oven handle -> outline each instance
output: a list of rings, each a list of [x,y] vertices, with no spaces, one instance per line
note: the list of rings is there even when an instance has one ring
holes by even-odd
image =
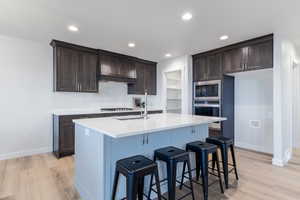
[[[218,108],[221,106],[218,104],[194,104],[194,107],[213,107]]]

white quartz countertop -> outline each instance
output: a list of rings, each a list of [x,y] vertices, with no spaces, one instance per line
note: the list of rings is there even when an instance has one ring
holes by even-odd
[[[119,138],[131,136],[148,133],[180,128],[194,126],[204,124],[209,124],[214,122],[223,121],[227,119],[225,118],[209,117],[192,115],[176,114],[165,113],[163,114],[155,114],[149,115],[149,119],[143,119],[119,120],[120,117],[92,118],[94,119],[81,119],[73,120],[73,122],[84,127],[88,128],[115,138]]]
[[[58,116],[67,115],[75,115],[92,114],[98,114],[115,113],[121,113],[136,112],[140,112],[144,110],[144,109],[137,108],[133,108],[133,110],[114,111],[102,111],[100,107],[99,109],[77,109],[63,110],[59,110],[53,111],[53,114]],[[164,109],[156,108],[149,108],[148,111],[157,111],[162,110]]]

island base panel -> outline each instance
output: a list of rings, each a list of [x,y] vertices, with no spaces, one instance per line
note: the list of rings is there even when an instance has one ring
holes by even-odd
[[[111,200],[112,187],[115,170],[116,161],[128,157],[135,155],[143,155],[152,159],[154,151],[156,149],[168,146],[173,146],[184,149],[187,143],[198,140],[204,140],[208,135],[208,124],[175,129],[164,131],[126,137],[116,139],[76,124],[75,129],[75,186],[81,197],[86,200]],[[119,199],[126,196],[126,184],[124,176],[120,176],[116,198]],[[166,177],[166,165],[162,162],[158,162],[160,180]],[[178,163],[177,174],[179,180],[182,172],[182,164]],[[146,193],[149,187],[150,177],[145,177],[145,191]],[[195,161],[194,154],[191,152],[191,158],[192,168],[195,168]],[[161,185],[162,193],[167,192],[167,185],[165,184]],[[152,196],[156,198],[156,194],[153,191]]]

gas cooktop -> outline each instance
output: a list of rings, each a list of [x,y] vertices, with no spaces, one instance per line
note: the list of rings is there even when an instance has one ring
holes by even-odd
[[[101,108],[101,111],[111,111],[115,112],[120,111],[131,111],[134,109],[132,108]]]

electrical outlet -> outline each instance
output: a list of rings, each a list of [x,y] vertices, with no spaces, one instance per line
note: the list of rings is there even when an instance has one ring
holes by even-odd
[[[261,128],[261,121],[259,120],[250,120],[249,122],[249,126],[252,128]]]
[[[90,136],[90,130],[89,129],[85,129],[85,134],[86,136]]]

